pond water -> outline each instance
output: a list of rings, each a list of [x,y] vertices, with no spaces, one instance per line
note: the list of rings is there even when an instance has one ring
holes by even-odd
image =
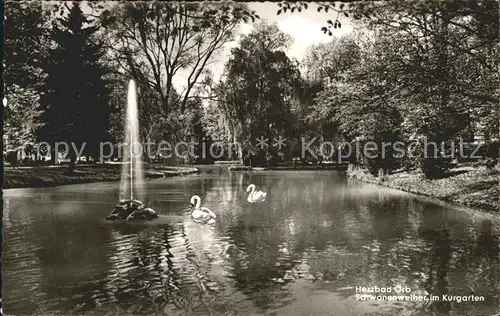
[[[13,189],[4,191],[4,215],[3,292],[4,312],[8,315],[47,314],[74,315],[317,315],[489,315],[499,311],[500,279],[498,221],[383,187],[358,183],[347,179],[344,173],[335,171],[271,171],[247,173],[229,173],[226,168],[205,167],[199,175],[152,180],[146,183],[149,203],[166,219],[157,225],[118,225],[103,221],[118,199],[118,183],[101,183],[38,189]],[[191,196],[196,194],[202,198],[202,203],[218,215],[217,223],[212,227],[194,223],[185,211]],[[361,300],[356,287],[390,287],[394,291],[402,289],[415,296],[399,300]],[[244,188],[250,183],[267,192],[267,200],[261,204],[248,204]],[[452,295],[477,295],[480,301],[447,302]],[[414,297],[430,294],[440,298],[432,301],[419,301]]]

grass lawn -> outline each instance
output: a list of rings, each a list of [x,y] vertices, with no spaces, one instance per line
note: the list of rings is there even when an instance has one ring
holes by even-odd
[[[487,211],[500,212],[499,170],[489,169],[483,166],[460,165],[453,169],[443,178],[432,180],[425,179],[422,173],[418,172],[397,172],[386,176],[383,180],[368,173],[367,171],[358,169],[349,171],[349,176],[362,181],[379,184],[404,191],[440,199],[447,202],[456,203],[482,209]]]
[[[67,166],[51,166],[29,167],[20,167],[16,168],[8,167],[4,168],[4,174],[3,189],[15,188],[38,187],[46,187],[71,184],[111,181],[117,181],[120,179],[121,169],[121,165],[105,165],[86,165],[76,166],[74,173],[70,175],[67,174]],[[198,172],[198,169],[187,167],[167,167],[159,165],[147,165],[145,168],[145,174],[147,178],[167,177],[184,175]]]

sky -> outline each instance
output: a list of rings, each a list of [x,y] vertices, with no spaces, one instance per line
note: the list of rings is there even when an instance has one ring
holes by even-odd
[[[290,57],[294,57],[301,61],[308,47],[314,44],[331,41],[331,37],[321,31],[321,27],[325,26],[328,19],[334,19],[337,13],[318,13],[315,5],[311,4],[308,9],[301,12],[296,11],[293,13],[288,12],[280,15],[276,14],[279,8],[277,3],[267,2],[248,2],[250,10],[255,10],[262,20],[266,20],[270,23],[277,23],[278,27],[285,33],[289,34],[293,38],[293,43],[286,53]],[[229,57],[231,47],[237,46],[237,42],[241,35],[250,33],[254,27],[252,23],[244,24],[240,25],[235,41],[226,45],[225,49],[221,52],[212,68],[216,78],[222,73],[223,66],[225,62]],[[353,27],[349,20],[343,18],[342,23],[342,28],[334,30],[333,36],[340,37],[351,32]]]
[[[260,17],[271,23],[276,22],[282,31],[290,35],[294,39],[294,43],[287,52],[290,57],[294,57],[301,59],[307,47],[313,44],[330,41],[331,37],[325,34],[321,31],[321,27],[325,26],[327,20],[335,18],[335,13],[318,13],[314,4],[310,5],[308,9],[301,12],[296,11],[293,13],[288,12],[277,15],[276,13],[279,8],[277,3],[268,2],[264,3],[258,2],[254,2],[249,4],[250,10],[255,10]],[[343,25],[341,29],[335,30],[333,36],[339,37],[352,31],[352,26],[347,20],[343,20]],[[242,25],[243,32],[251,32],[252,26],[250,25]]]

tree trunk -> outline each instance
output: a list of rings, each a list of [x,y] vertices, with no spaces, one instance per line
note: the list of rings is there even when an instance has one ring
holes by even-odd
[[[69,152],[70,157],[70,161],[68,167],[68,174],[70,175],[74,173],[75,165],[76,165],[77,155],[72,151],[74,150],[70,150],[70,154]]]
[[[50,146],[50,154],[51,158],[50,159],[50,163],[51,165],[55,165],[56,163],[56,157],[55,146]]]
[[[243,151],[241,147],[242,146],[237,146],[238,154],[239,163],[242,165],[245,165],[245,161]]]

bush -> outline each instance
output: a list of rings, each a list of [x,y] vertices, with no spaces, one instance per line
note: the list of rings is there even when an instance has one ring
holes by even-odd
[[[451,158],[437,157],[436,158],[432,157],[433,158],[422,158],[420,165],[421,169],[427,179],[433,179],[440,178],[444,173],[450,169],[451,165]]]
[[[418,162],[416,158],[412,157],[407,157],[409,156],[405,154],[402,158],[397,161],[399,167],[406,171],[410,171],[416,167],[417,165],[418,167]]]
[[[384,157],[379,153],[377,157],[370,158],[374,156],[367,157],[363,157],[364,164],[370,173],[375,176],[378,177],[382,169],[384,175],[391,171],[395,169],[395,167],[399,165],[399,161],[393,157],[391,153]]]
[[[18,155],[17,151],[8,151],[6,157],[6,161],[11,165],[15,167],[18,163]]]
[[[485,164],[486,168],[490,169],[494,169],[498,161],[498,159],[487,158],[485,161]]]
[[[417,143],[413,153],[415,158],[414,159],[416,166],[420,168],[426,179],[436,179],[442,177],[452,166],[452,157],[443,157],[443,153],[437,149],[429,143],[427,147],[419,140]]]
[[[379,160],[380,159],[369,159],[365,158],[365,164],[367,169],[372,175],[377,177],[379,173],[379,169],[381,168],[381,164]]]
[[[493,141],[488,144],[486,149],[485,152],[485,156],[490,159],[495,160],[496,160],[499,158],[500,154],[500,143],[497,141]]]

